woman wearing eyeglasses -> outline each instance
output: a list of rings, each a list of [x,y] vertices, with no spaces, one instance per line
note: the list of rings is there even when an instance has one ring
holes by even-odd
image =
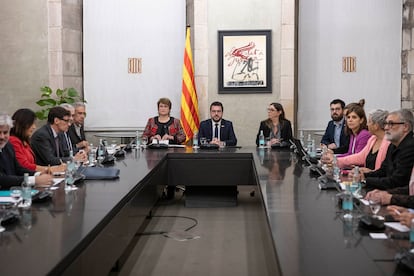
[[[280,103],[271,103],[267,110],[268,114],[268,118],[260,123],[259,131],[258,131],[256,139],[256,145],[259,146],[259,136],[262,130],[264,136],[270,140],[270,145],[279,144],[286,142],[288,143],[292,136],[292,129],[290,121],[285,118],[285,113],[283,107]]]

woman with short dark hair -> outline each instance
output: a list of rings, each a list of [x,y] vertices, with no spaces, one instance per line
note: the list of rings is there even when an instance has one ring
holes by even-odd
[[[157,103],[158,112],[158,116],[153,117],[148,119],[148,121],[144,131],[142,137],[147,137],[150,142],[154,139],[159,140],[168,140],[170,144],[181,144],[186,140],[186,136],[181,126],[180,120],[170,116],[170,112],[172,107],[171,101],[167,98],[160,98]]]

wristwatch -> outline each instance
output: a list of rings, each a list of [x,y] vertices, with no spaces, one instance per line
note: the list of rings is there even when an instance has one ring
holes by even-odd
[[[365,179],[361,180],[362,187],[363,186],[367,185],[366,184],[366,179]]]

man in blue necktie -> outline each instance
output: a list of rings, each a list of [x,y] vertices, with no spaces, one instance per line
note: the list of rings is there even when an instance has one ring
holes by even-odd
[[[198,137],[199,139],[206,138],[210,143],[219,145],[221,142],[225,142],[226,146],[237,146],[237,139],[233,127],[232,122],[227,120],[223,119],[223,106],[221,102],[215,101],[210,106],[210,114],[211,118],[200,123],[199,135]]]

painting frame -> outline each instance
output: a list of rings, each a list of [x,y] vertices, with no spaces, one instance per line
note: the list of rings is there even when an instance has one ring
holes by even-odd
[[[236,94],[259,93],[272,93],[272,74],[271,41],[271,30],[222,30],[218,32],[218,94]]]

